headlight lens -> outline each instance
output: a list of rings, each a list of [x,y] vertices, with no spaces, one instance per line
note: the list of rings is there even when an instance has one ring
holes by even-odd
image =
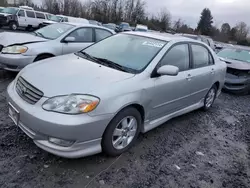
[[[48,99],[43,105],[43,109],[50,111],[61,113],[70,114],[76,114],[87,113],[92,111],[96,108],[99,103],[99,99],[97,97],[86,95],[70,94],[72,95],[63,96],[59,96]]]
[[[20,54],[24,53],[29,49],[27,47],[23,46],[8,46],[10,47],[6,47],[2,49],[2,53],[11,54]]]

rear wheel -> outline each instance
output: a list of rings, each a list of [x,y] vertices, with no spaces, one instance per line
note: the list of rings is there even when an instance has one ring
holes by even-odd
[[[12,22],[9,24],[9,28],[12,30],[16,31],[18,27],[17,23],[16,22]]]
[[[135,142],[140,132],[141,128],[141,116],[139,112],[136,109],[132,108],[126,108],[117,114],[114,118],[110,123],[105,131],[104,136],[103,134],[102,145],[103,151],[109,155],[114,156],[119,155],[127,150],[134,145]]]
[[[213,86],[208,92],[206,96],[204,101],[204,105],[203,109],[205,110],[209,110],[212,106],[216,98],[217,93],[217,89],[218,90],[216,85],[213,85]]]

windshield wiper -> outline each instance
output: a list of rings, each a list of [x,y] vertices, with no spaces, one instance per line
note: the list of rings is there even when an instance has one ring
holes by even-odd
[[[114,68],[118,70],[120,70],[124,72],[128,72],[132,73],[136,72],[132,69],[127,67],[125,67],[110,60],[103,58],[99,58],[95,57],[95,58],[106,65],[106,66]]]
[[[104,65],[101,63],[94,57],[85,52],[81,51],[80,51],[76,53],[78,54],[82,54],[79,56],[83,56],[82,55],[87,59],[91,60],[91,61]]]

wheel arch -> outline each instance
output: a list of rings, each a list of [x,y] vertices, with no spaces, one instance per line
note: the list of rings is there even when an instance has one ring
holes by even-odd
[[[34,60],[34,62],[39,59],[39,58],[44,56],[49,57],[55,57],[55,55],[51,53],[40,53],[42,54],[38,54]]]

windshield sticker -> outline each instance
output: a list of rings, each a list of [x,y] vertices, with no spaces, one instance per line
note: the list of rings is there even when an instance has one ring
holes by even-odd
[[[154,42],[146,41],[141,44],[144,45],[145,45],[158,48],[162,48],[164,45],[164,43]]]
[[[63,33],[63,29],[59,28],[56,30],[60,33]]]

